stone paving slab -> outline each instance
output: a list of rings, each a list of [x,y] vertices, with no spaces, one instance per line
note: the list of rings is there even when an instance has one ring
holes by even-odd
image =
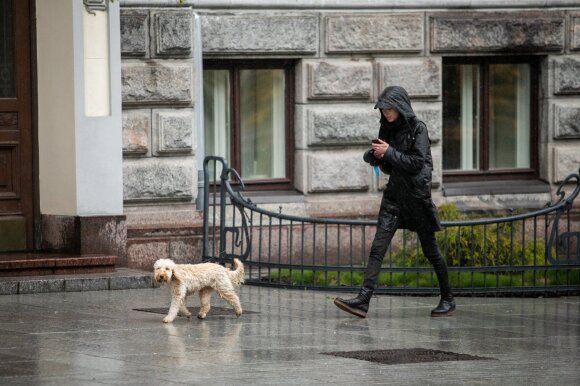
[[[333,293],[242,286],[239,292],[243,308],[248,311],[238,318],[226,312],[202,320],[179,317],[171,324],[163,324],[161,314],[133,310],[137,308],[166,308],[170,301],[166,287],[112,291],[93,291],[0,295],[0,385],[322,385],[578,385],[580,380],[580,297],[540,298],[459,298],[456,316],[432,319],[429,315],[438,298],[430,297],[374,296],[367,319],[360,319],[342,312],[332,304]],[[444,351],[495,359],[385,365],[354,359],[329,356],[323,352],[367,350],[394,350],[412,348]],[[211,306],[229,308],[225,302],[214,295]],[[190,308],[199,306],[199,299],[195,296],[187,303]]]

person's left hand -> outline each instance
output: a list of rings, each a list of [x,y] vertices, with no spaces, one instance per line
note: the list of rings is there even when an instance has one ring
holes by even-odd
[[[383,157],[387,150],[389,146],[389,144],[380,139],[378,139],[379,143],[372,143],[372,147],[375,157],[380,159],[383,158]]]

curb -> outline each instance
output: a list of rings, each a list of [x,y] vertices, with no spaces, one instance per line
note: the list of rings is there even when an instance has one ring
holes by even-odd
[[[147,272],[124,268],[117,268],[115,272],[107,273],[86,274],[76,275],[58,275],[15,277],[0,277],[0,295],[7,295],[62,292],[77,292],[132,289],[142,289],[159,287],[153,280],[151,273]]]

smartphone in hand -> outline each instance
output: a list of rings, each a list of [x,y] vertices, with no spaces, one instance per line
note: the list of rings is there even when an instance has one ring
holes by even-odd
[[[378,144],[382,142],[377,138],[376,138],[372,140],[372,143]]]

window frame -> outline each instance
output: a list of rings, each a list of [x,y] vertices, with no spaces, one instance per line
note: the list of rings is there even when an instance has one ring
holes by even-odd
[[[285,168],[286,178],[243,180],[247,191],[294,190],[294,94],[294,75],[295,61],[286,59],[205,59],[203,63],[203,70],[228,70],[230,75],[231,136],[230,147],[231,160],[227,160],[230,166],[241,173],[240,102],[240,70],[253,69],[279,69],[284,70],[285,82],[284,98],[285,118],[285,139],[286,163]]]
[[[540,56],[512,56],[508,57],[498,56],[476,56],[474,57],[444,57],[442,67],[448,64],[459,65],[478,65],[479,69],[480,83],[479,97],[482,105],[479,114],[479,122],[481,133],[481,139],[479,145],[479,170],[456,170],[450,171],[442,170],[443,183],[450,182],[472,181],[475,179],[484,181],[522,179],[538,179],[538,144],[539,108]],[[526,168],[489,170],[489,73],[490,64],[516,64],[518,63],[526,63],[530,65],[531,86],[530,103],[530,167]],[[443,91],[442,103],[445,104],[445,95]],[[441,135],[445,135],[443,129]]]

